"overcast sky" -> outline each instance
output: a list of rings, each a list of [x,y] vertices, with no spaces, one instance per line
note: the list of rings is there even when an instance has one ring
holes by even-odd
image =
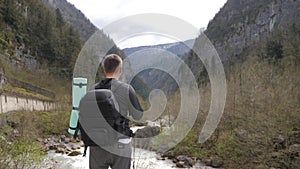
[[[113,22],[121,18],[137,14],[150,13],[155,13],[171,15],[184,20],[195,26],[198,29],[202,28],[206,28],[207,24],[211,20],[224,4],[225,4],[226,0],[159,0],[66,0],[73,4],[85,14],[88,19],[93,23],[100,29]],[[136,46],[151,45],[171,42],[175,40],[164,37],[158,37],[158,35],[146,35],[142,36],[134,37],[117,45],[122,48]]]

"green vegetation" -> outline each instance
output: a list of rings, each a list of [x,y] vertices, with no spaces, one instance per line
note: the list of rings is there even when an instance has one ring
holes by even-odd
[[[38,143],[33,142],[22,138],[22,139],[14,141],[15,142],[9,142],[12,144],[7,144],[4,140],[4,143],[6,143],[6,146],[3,146],[3,142],[1,145],[1,154],[5,155],[6,160],[5,158],[3,161],[0,161],[0,168],[37,168],[38,163],[42,162],[43,153],[40,148],[38,144]]]
[[[6,86],[3,87],[3,92],[7,93],[11,93],[20,95],[20,96],[28,98],[27,97],[38,99],[41,100],[47,100],[51,101],[52,99],[52,98],[45,96],[41,94],[32,92],[25,89],[24,88],[14,87],[6,85]]]
[[[69,112],[65,111],[55,111],[51,112],[34,112],[28,113],[22,112],[6,114],[1,114],[0,118],[6,120],[7,124],[0,126],[0,168],[38,168],[42,161],[45,154],[38,142],[36,141],[38,137],[42,138],[46,138],[51,137],[56,135],[67,134],[67,131],[69,119]]]
[[[53,11],[45,5],[42,1],[36,0],[21,0],[17,1],[13,0],[0,0],[0,49],[5,51],[13,59],[16,54],[15,48],[19,48],[24,55],[28,54],[35,57],[40,63],[45,63],[49,68],[49,73],[53,74],[57,74],[63,77],[71,78],[75,60],[81,48],[81,43],[79,33],[71,26],[66,23],[61,14],[59,9]]]

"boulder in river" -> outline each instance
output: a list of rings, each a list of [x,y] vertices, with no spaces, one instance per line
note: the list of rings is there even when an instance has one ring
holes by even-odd
[[[160,130],[161,129],[157,126],[153,126],[153,127],[148,126],[141,129],[138,129],[135,133],[136,142],[134,143],[136,147],[149,150],[153,150],[154,149],[153,144],[153,138],[159,134]]]
[[[188,166],[187,167],[184,161],[179,161],[176,163],[176,167],[181,168],[187,168]]]
[[[176,162],[176,166],[180,168],[192,167],[194,166],[196,161],[190,157],[184,155],[180,155],[176,157],[174,161],[173,159],[173,162]]]
[[[72,151],[72,152],[67,155],[70,156],[77,156],[83,154],[81,152],[77,151]]]
[[[159,134],[160,130],[160,127],[156,126],[151,127],[149,126],[145,127],[141,129],[138,129],[135,133],[135,138],[146,138],[153,137]]]
[[[175,157],[175,153],[172,151],[166,151],[168,152],[164,152],[162,155],[162,157],[167,157],[169,159],[174,159]]]

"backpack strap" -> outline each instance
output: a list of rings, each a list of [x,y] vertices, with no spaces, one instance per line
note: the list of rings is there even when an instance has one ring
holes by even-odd
[[[73,105],[72,109],[75,110],[79,111],[79,107],[74,107]]]
[[[87,86],[87,84],[81,83],[73,83],[74,86],[79,86],[79,88],[82,88],[83,86]]]
[[[78,119],[77,125],[75,129],[75,131],[73,137],[74,141],[78,136],[78,133],[80,129],[79,130],[80,124]]]

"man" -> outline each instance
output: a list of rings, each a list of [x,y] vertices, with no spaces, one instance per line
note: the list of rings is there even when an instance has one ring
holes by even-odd
[[[119,56],[115,54],[111,54],[104,57],[103,63],[103,67],[106,78],[100,82],[95,85],[94,89],[110,89],[113,93],[119,107],[120,114],[124,117],[125,122],[126,134],[129,137],[125,138],[119,139],[115,146],[119,154],[111,153],[100,147],[92,146],[90,148],[90,169],[108,169],[109,166],[113,169],[130,169],[131,161],[131,148],[130,139],[131,131],[129,127],[129,121],[128,116],[132,116],[133,119],[138,120],[142,118],[143,113],[143,109],[142,109],[135,92],[131,85],[122,82],[118,80],[122,73],[122,60]]]

